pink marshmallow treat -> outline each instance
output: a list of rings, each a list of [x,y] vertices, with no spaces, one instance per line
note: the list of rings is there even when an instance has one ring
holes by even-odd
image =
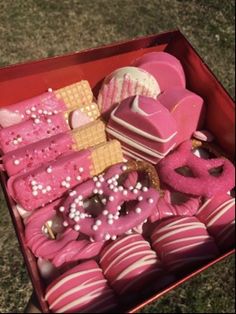
[[[221,193],[216,195],[210,199],[206,200],[198,211],[196,215],[198,219],[206,225],[208,231],[215,239],[216,243],[221,250],[224,251],[233,247],[235,243],[235,199],[225,193]]]
[[[100,264],[104,274],[112,288],[119,294],[132,293],[142,291],[143,287],[152,281],[158,280],[163,274],[163,270],[160,262],[155,252],[151,248],[149,243],[139,234],[132,234],[134,235],[124,236],[109,244],[102,252],[100,256]]]
[[[154,77],[143,69],[139,69],[135,67],[125,67],[116,70],[106,77],[101,88],[99,92],[98,99],[98,105],[102,113],[108,115],[114,108],[118,104],[127,97],[137,95],[142,95],[151,97],[156,98],[160,92],[159,86]]]
[[[154,76],[160,87],[161,92],[172,88],[177,87],[185,88],[186,83],[185,82],[185,76],[183,68],[180,62],[177,58],[170,54],[165,52],[150,52],[152,53],[147,53],[142,56],[134,61],[133,66],[135,66],[146,71]]]
[[[151,238],[152,247],[157,253],[167,270],[176,272],[177,271],[186,271],[194,267],[199,266],[199,264],[208,262],[218,256],[218,250],[212,237],[208,233],[204,224],[199,221],[196,217],[175,217],[173,218],[169,218],[162,221],[158,224],[152,233]]]
[[[155,164],[161,159],[165,157],[176,145],[177,127],[174,119],[166,108],[158,101],[149,97],[143,96],[134,96],[126,99],[112,112],[110,118],[106,131],[111,138],[116,138],[121,142],[124,153],[128,155],[137,155],[138,159],[143,159]]]
[[[234,166],[228,159],[224,158],[203,159],[198,157],[193,154],[191,141],[187,141],[179,145],[177,149],[158,164],[158,173],[162,181],[173,188],[175,190],[184,193],[200,196],[211,197],[219,193],[225,193],[235,187],[235,178],[234,174],[235,170]],[[186,176],[183,174],[175,171],[187,167],[191,172],[191,176]],[[216,175],[210,173],[217,168],[222,167],[222,172]]]
[[[193,133],[200,127],[202,126],[204,116],[204,112],[203,99],[196,94],[186,89],[180,87],[176,88],[171,87],[170,89],[163,92],[158,98],[161,104],[167,108],[175,120],[177,124],[178,133],[176,139],[177,144],[181,144],[180,143],[191,138]]]
[[[101,313],[108,312],[117,305],[113,292],[109,287],[106,280],[103,275],[101,270],[95,261],[90,260],[90,261],[79,264],[63,274],[49,285],[46,290],[45,298],[49,305],[49,309],[54,313],[76,313],[80,312],[93,313]]]

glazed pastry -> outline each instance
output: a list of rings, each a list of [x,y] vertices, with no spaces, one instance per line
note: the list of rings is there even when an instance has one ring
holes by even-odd
[[[50,116],[56,114],[60,112],[70,111],[80,107],[86,105],[90,104],[93,100],[93,96],[92,91],[89,85],[88,81],[83,80],[76,83],[62,88],[54,91],[51,89],[46,93],[39,96],[34,97],[0,109],[0,128],[8,127],[22,122],[31,119],[35,119],[34,117],[40,118],[41,116],[46,115]]]
[[[181,271],[185,272],[192,268],[208,262],[218,256],[218,250],[212,237],[210,237],[204,224],[199,221],[196,217],[175,217],[162,220],[156,227],[152,233],[151,240],[152,247],[157,253],[159,257],[168,271],[172,271],[174,272]]]
[[[175,87],[180,87],[185,88],[186,83],[185,80],[185,76],[183,68],[180,62],[177,58],[170,54],[165,52],[150,52],[152,53],[147,53],[142,56],[134,61],[133,66],[135,66],[146,71],[154,76],[160,88],[161,92],[171,89]]]
[[[109,136],[109,137],[118,139],[121,142],[123,151],[125,155],[148,161],[155,164],[161,159],[165,157],[176,145],[177,127],[174,119],[169,112],[159,101],[149,97],[143,96],[134,96],[128,98],[121,102],[119,106],[112,112],[106,130]]]
[[[59,277],[48,286],[46,290],[45,299],[49,305],[49,309],[54,313],[103,313],[108,312],[117,305],[113,292],[109,287],[106,280],[103,275],[101,270],[95,261],[91,260],[90,261],[82,263],[74,267]]]
[[[186,89],[180,87],[176,88],[173,87],[168,90],[164,91],[158,98],[161,104],[168,109],[175,120],[177,124],[178,133],[176,139],[177,144],[190,139],[193,134],[197,129],[201,127],[203,122],[205,109],[203,105],[203,99],[196,94]]]
[[[114,108],[118,104],[127,97],[137,95],[143,95],[155,98],[160,93],[160,89],[158,84],[153,76],[144,70],[133,67],[124,67],[116,70],[106,77],[101,88],[99,92],[98,99],[98,105],[100,110],[103,114],[108,115]]]
[[[110,285],[119,295],[127,293],[129,294],[142,291],[143,287],[152,281],[158,280],[163,274],[162,266],[155,252],[151,248],[149,243],[139,234],[134,234],[132,235],[124,236],[109,244],[100,254],[100,264],[104,274]]]
[[[99,115],[98,108],[96,104],[90,104],[92,105],[85,106],[72,112],[61,112],[57,114],[53,115],[44,114],[38,117],[34,114],[34,118],[6,128],[0,129],[0,151],[5,153],[21,148],[38,141],[55,135],[83,125],[92,121],[96,119]],[[96,108],[96,112],[93,115],[94,108],[91,107],[93,106]],[[87,115],[87,119],[83,118]]]
[[[204,203],[198,211],[196,215],[198,219],[206,225],[208,231],[215,239],[216,243],[221,250],[224,251],[233,247],[235,243],[235,199],[225,193],[221,193],[216,195],[213,197],[205,201]]]
[[[130,164],[119,163],[109,168],[105,174],[87,181],[74,189],[72,193],[62,204],[64,209],[62,213],[64,218],[64,221],[67,225],[84,234],[95,241],[103,241],[111,239],[116,239],[117,236],[122,235],[129,230],[134,228],[144,222],[152,213],[157,203],[159,196],[158,191],[152,187],[148,187],[139,182],[138,187],[133,186],[126,189],[120,181],[126,170],[128,170]],[[87,210],[85,206],[86,200],[96,196],[100,196],[102,205],[100,210],[96,213],[91,209]],[[122,206],[127,202],[131,202],[136,203],[123,213]]]
[[[9,176],[14,175],[21,172],[26,172],[34,168],[38,167],[42,164],[46,162],[52,161],[64,154],[69,152],[82,150],[100,143],[106,142],[105,126],[102,121],[98,120],[87,124],[77,129],[63,133],[58,134],[49,138],[45,139],[18,149],[3,155],[2,160],[3,165]]]
[[[61,157],[54,161],[45,164],[24,174],[20,174],[19,176],[12,176],[8,181],[8,190],[13,199],[26,210],[30,211],[40,207],[62,196],[67,190],[72,188],[95,175],[100,173],[113,164],[121,162],[123,158],[119,141],[111,141],[104,144],[101,144],[95,147],[76,152],[69,153]]]
[[[220,193],[225,193],[235,187],[235,178],[234,174],[235,170],[234,165],[227,159],[223,157],[219,158],[205,159],[195,156],[192,151],[192,141],[186,141],[181,144],[173,153],[169,155],[158,164],[158,173],[162,182],[167,184],[175,190],[184,193],[199,196],[203,196],[209,198]],[[187,176],[179,171],[187,167],[191,174]],[[221,166],[222,171],[216,174],[213,171],[217,170]]]

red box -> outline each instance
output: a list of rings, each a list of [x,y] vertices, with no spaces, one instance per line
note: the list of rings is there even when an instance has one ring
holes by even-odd
[[[177,57],[182,64],[186,75],[187,88],[198,94],[204,99],[207,106],[206,123],[204,127],[215,134],[218,144],[224,149],[226,153],[233,157],[235,140],[234,135],[234,127],[235,123],[234,118],[234,102],[220,83],[181,32],[177,31],[164,33],[113,44],[94,49],[90,49],[62,56],[21,64],[11,66],[0,69],[0,106],[5,106],[37,95],[42,93],[50,87],[56,89],[73,83],[82,79],[87,79],[90,83],[96,96],[102,81],[105,76],[115,69],[124,66],[128,66],[132,60],[140,56],[146,52],[157,51],[166,51]],[[6,177],[4,173],[1,173],[1,181],[5,195],[18,238],[28,271],[30,275],[35,292],[43,312],[48,312],[48,308],[47,304],[44,300],[44,287],[37,268],[35,258],[26,246],[24,239],[24,226],[13,201],[8,194],[6,186]],[[234,253],[234,249],[227,252],[218,258],[184,277],[163,290],[148,296],[147,300],[134,304],[131,309],[124,310],[131,313],[141,309],[145,305],[155,300],[167,292],[226,257]]]

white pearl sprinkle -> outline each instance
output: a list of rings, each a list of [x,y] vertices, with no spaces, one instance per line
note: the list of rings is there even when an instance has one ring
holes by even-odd
[[[34,122],[35,124],[39,124],[40,122],[40,120],[39,119],[35,119]]]
[[[50,123],[48,124],[52,123],[52,120],[51,119],[47,119],[47,123]]]
[[[79,231],[80,230],[80,226],[79,225],[75,225],[74,228],[75,231]]]
[[[38,183],[34,180],[32,181],[31,182],[32,187],[33,186],[37,184]]]
[[[84,170],[84,168],[82,167],[81,168],[80,166],[79,171],[81,174]]]
[[[101,188],[98,192],[99,195],[102,195],[104,192]]]
[[[20,161],[19,160],[15,160],[14,163],[15,165],[19,165],[20,163]]]
[[[102,221],[98,219],[99,220],[95,220],[97,221],[95,222],[97,226],[100,226],[102,223]]]
[[[69,193],[69,197],[70,196],[72,197],[76,195],[76,191],[73,191]]]
[[[42,190],[43,188],[42,184],[40,184],[37,186],[39,190]]]
[[[108,179],[107,182],[109,184],[113,183],[112,182],[112,179]]]
[[[71,177],[67,176],[69,177],[66,177],[66,181],[69,182],[71,181]]]
[[[78,181],[82,180],[81,179],[81,176],[77,176],[76,179]]]
[[[60,212],[64,212],[65,211],[65,207],[61,206],[60,208],[59,206],[59,210]]]
[[[38,190],[38,186],[34,186],[32,187],[33,191],[34,191]]]
[[[151,198],[149,198],[148,201],[149,204],[153,204],[154,202],[155,201]]]
[[[138,199],[138,201],[142,201],[143,200],[143,196],[139,196]]]
[[[93,181],[96,182],[98,181],[98,179],[95,175],[95,177],[93,177]]]
[[[106,198],[103,198],[101,201],[103,205],[104,203],[104,206],[107,202]]]
[[[99,180],[100,182],[104,182],[105,181],[104,177],[100,177]]]
[[[47,192],[50,192],[52,190],[51,186],[47,186],[46,188]]]
[[[123,193],[123,195],[126,195],[124,196],[128,195],[128,191],[126,190],[124,190]]]
[[[98,225],[93,225],[92,228],[95,232],[96,231],[98,230]]]
[[[67,221],[64,221],[63,224],[64,227],[67,227],[69,225]]]
[[[18,140],[13,140],[13,144],[16,145],[18,144]]]
[[[116,193],[118,192],[118,188],[116,187],[112,190]]]
[[[93,192],[95,194],[99,193],[98,192],[98,189],[94,189]]]
[[[108,224],[112,225],[114,223],[113,219],[109,219],[108,222]]]
[[[39,109],[38,112],[40,114],[44,113],[43,112],[42,109]]]
[[[82,200],[83,198],[82,194],[81,196],[80,194],[78,197],[79,200]]]
[[[79,201],[78,205],[81,206],[83,206],[83,201]]]
[[[32,192],[33,196],[37,196],[38,194],[38,192],[36,191],[34,191]]]
[[[148,190],[148,188],[147,187],[143,187],[142,190],[143,192],[147,192]]]
[[[113,219],[113,214],[109,213],[111,214],[108,214],[108,219]]]
[[[71,212],[69,215],[69,218],[73,219],[75,217],[75,213]]]
[[[76,209],[77,208],[74,207],[70,208],[70,212],[73,213],[77,212],[76,211]]]
[[[52,92],[54,90],[52,88],[48,88],[48,92]]]
[[[37,117],[34,113],[33,115],[32,113],[31,118],[36,119]]]
[[[118,189],[119,191],[123,191],[124,190],[123,186],[119,186]]]
[[[115,235],[114,234],[111,238],[113,241],[117,239],[117,236]]]
[[[121,208],[123,207],[119,206],[117,208],[118,211],[122,209]]]
[[[32,106],[31,111],[35,112],[37,110],[35,109],[37,108],[33,107]]]
[[[105,215],[108,215],[109,212],[107,211],[109,210],[103,210],[102,214],[103,212],[103,215],[107,216]]]
[[[80,216],[80,211],[76,210],[75,213],[76,216]]]
[[[52,173],[52,167],[48,167],[46,171],[48,172],[46,173]]]
[[[80,218],[79,216],[75,216],[74,221],[77,222],[81,219]]]
[[[114,185],[112,184],[110,184],[109,187],[112,191],[114,189]]]
[[[108,234],[105,234],[105,240],[109,240],[111,238],[110,234],[106,233]]]
[[[96,182],[96,187],[99,187],[97,188],[101,187],[101,182]]]
[[[26,112],[27,115],[30,115],[31,114],[31,110],[29,109],[27,109]]]
[[[117,180],[119,179],[119,175],[117,173],[115,176],[116,181]]]
[[[142,209],[138,207],[135,209],[135,212],[139,214],[140,212],[141,214]]]
[[[46,111],[45,109],[43,112],[44,115],[47,115],[48,113],[47,109]]]
[[[46,188],[45,190],[44,188],[42,191],[43,194],[46,194],[47,192]]]
[[[67,189],[70,188],[70,184],[68,183],[67,182],[65,186]]]
[[[134,189],[133,192],[135,194],[139,193],[138,192],[138,189]]]
[[[76,203],[71,203],[70,207],[72,208],[76,208]]]
[[[18,143],[21,143],[23,140],[20,136],[18,139]]]
[[[112,201],[110,202],[114,201],[114,196],[110,195],[112,196],[109,196],[109,201]]]
[[[55,110],[53,112],[55,115],[59,113],[57,112],[59,111]]]
[[[61,184],[62,187],[66,187],[67,184],[64,180]]]
[[[122,166],[122,171],[125,171],[129,168],[125,165]]]
[[[85,219],[86,217],[85,213],[81,213],[80,216],[81,219]]]

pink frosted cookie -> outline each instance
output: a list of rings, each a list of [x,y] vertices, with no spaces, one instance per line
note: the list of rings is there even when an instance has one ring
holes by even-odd
[[[93,176],[103,171],[114,163],[121,162],[123,158],[119,141],[112,141],[107,143],[96,146],[95,147],[77,152],[73,152],[62,156],[56,160],[45,164],[24,174],[13,176],[8,180],[8,191],[12,198],[26,210],[32,210],[40,207],[62,196],[67,190],[72,188]]]
[[[205,263],[218,256],[218,250],[212,237],[210,237],[204,224],[199,221],[196,217],[176,217],[172,218],[169,218],[162,221],[158,224],[152,233],[151,238],[152,247],[157,253],[167,270],[172,271],[186,271],[193,267],[199,266],[200,263]]]
[[[95,145],[106,141],[105,127],[102,121],[97,120],[79,128],[74,130],[58,134],[46,139],[28,145],[3,155],[2,160],[3,165],[9,176],[11,176],[21,172],[26,172],[41,165],[46,162],[52,161],[64,154],[74,151],[79,151]]]
[[[208,231],[215,239],[216,243],[220,249],[224,251],[233,247],[235,242],[235,199],[228,195],[223,193],[216,195],[210,199],[206,200],[205,202],[198,211],[196,215],[198,219],[206,225]]]
[[[192,134],[196,131],[197,128],[201,127],[203,120],[204,111],[203,102],[202,98],[196,94],[184,88],[178,87],[176,88],[171,88],[165,91],[158,98],[159,102],[168,109],[175,120],[177,124],[178,133],[176,139],[177,144],[182,142],[191,138]]]
[[[134,293],[142,290],[144,286],[153,281],[158,280],[163,274],[163,270],[160,262],[155,252],[151,248],[149,243],[139,234],[132,234],[134,235],[124,236],[109,244],[100,254],[100,264],[104,274],[112,288],[119,294]]]
[[[219,158],[205,159],[195,156],[192,150],[192,145],[191,141],[186,141],[179,145],[175,151],[164,159],[158,164],[158,173],[162,181],[173,188],[175,190],[184,193],[200,196],[211,197],[219,193],[225,193],[235,187],[235,178],[234,174],[235,170],[234,166],[227,158]],[[182,172],[186,168],[191,173],[187,176]],[[215,171],[220,168],[222,171]]]
[[[158,101],[152,98],[144,96],[134,96],[128,98],[121,102],[119,106],[112,112],[109,121],[106,131],[111,138],[116,138],[121,142],[123,151],[127,156],[136,157],[139,159],[143,159],[154,164],[167,155],[176,145],[177,127],[174,119],[166,108]]]
[[[99,92],[98,99],[98,105],[102,113],[109,114],[114,108],[118,104],[127,97],[137,95],[143,95],[151,97],[156,98],[160,92],[159,86],[154,77],[150,74],[144,70],[133,67],[124,67],[114,71],[110,75],[106,77],[101,88]]]
[[[159,195],[158,191],[152,187],[148,187],[139,183],[138,187],[130,186],[128,189],[123,186],[121,180],[124,173],[128,168],[125,163],[119,163],[109,168],[105,174],[87,181],[75,188],[71,195],[62,204],[64,209],[62,213],[66,223],[71,227],[96,241],[103,241],[111,239],[116,239],[116,237],[123,234],[144,222],[152,213],[156,205]],[[95,212],[94,208],[86,209],[86,204],[87,200],[98,196],[102,205]],[[124,209],[122,206],[129,202],[134,202],[131,207]]]
[[[91,103],[93,99],[92,91],[89,85],[88,81],[83,80],[74,84],[64,87],[55,91],[50,88],[47,93],[22,101],[0,109],[0,128],[8,127],[22,122],[28,120],[37,118],[39,119],[46,114],[49,117],[60,112],[69,111],[82,106],[87,105]]]
[[[49,285],[46,290],[45,299],[49,305],[49,309],[54,313],[84,313],[82,312],[91,313],[103,313],[113,309],[117,304],[113,292],[109,287],[106,280],[103,275],[101,270],[95,261],[91,260],[90,261],[79,264],[63,274]]]
[[[185,88],[185,76],[183,68],[180,62],[177,58],[170,54],[165,52],[150,52],[152,53],[147,53],[142,56],[134,61],[133,66],[143,69],[154,76],[160,87],[161,92],[170,89],[174,87],[180,87]]]

